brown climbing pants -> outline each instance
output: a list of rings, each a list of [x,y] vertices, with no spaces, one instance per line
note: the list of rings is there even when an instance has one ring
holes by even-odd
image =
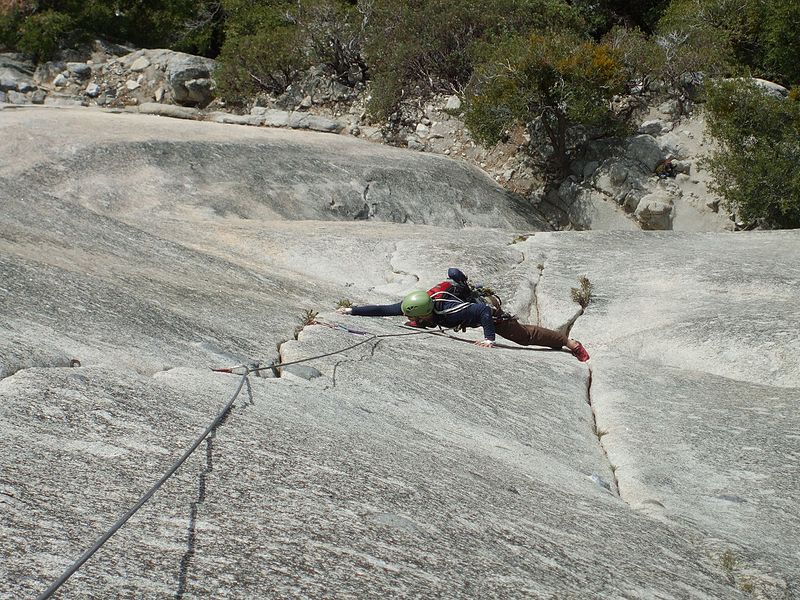
[[[523,346],[527,346],[531,345],[548,347],[556,349],[560,349],[567,344],[568,339],[566,335],[558,331],[548,329],[534,325],[521,324],[517,319],[513,318],[496,321],[495,326],[496,333],[500,336]]]

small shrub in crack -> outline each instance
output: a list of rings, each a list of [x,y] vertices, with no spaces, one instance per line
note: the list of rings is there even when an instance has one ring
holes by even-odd
[[[731,550],[726,550],[720,557],[720,564],[730,575],[736,567],[737,561],[735,554]]]
[[[578,304],[584,309],[586,309],[591,300],[592,296],[593,286],[586,276],[581,276],[578,280],[580,287],[578,288],[571,288],[571,296],[573,301]]]
[[[297,339],[300,333],[303,329],[305,327],[316,323],[316,317],[318,316],[318,312],[310,309],[306,309],[299,319],[299,323],[294,332],[294,338]]]
[[[752,595],[755,594],[755,585],[753,581],[749,579],[744,579],[737,585],[741,591]]]
[[[352,302],[348,299],[341,299],[336,302],[336,308],[350,308],[353,306]]]
[[[603,439],[601,438],[604,437],[608,432],[604,430],[598,429],[595,432],[596,435],[599,441]]]
[[[540,273],[540,275],[542,271],[543,273],[544,268],[545,268],[543,263],[539,263],[538,265],[537,263],[537,269],[538,269]]]
[[[527,240],[529,236],[527,235],[518,235],[513,238],[513,239],[511,243],[514,244],[526,241]]]

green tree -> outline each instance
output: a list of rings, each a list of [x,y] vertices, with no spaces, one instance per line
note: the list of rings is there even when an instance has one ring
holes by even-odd
[[[664,57],[661,47],[657,44],[640,29],[616,26],[603,38],[603,42],[613,49],[618,59],[624,67],[626,74],[626,93],[629,98],[639,98],[640,102],[629,102],[627,110],[631,112],[637,110],[643,100],[658,84],[664,63]]]
[[[620,124],[611,106],[611,99],[625,88],[625,71],[617,53],[608,45],[585,40],[569,34],[535,34],[524,38],[511,37],[496,45],[493,56],[478,68],[469,90],[466,121],[470,131],[481,141],[493,144],[502,138],[506,130],[516,125],[531,127],[538,125],[542,127],[553,149],[552,162],[561,177],[567,173],[571,149],[568,138],[570,128],[581,126],[609,131]]]
[[[784,99],[770,96],[750,80],[730,80],[715,83],[709,87],[706,106],[708,131],[718,143],[718,148],[707,161],[716,183],[713,187],[724,199],[727,206],[747,225],[771,228],[800,228],[800,109],[800,103],[795,99]]]
[[[685,100],[689,97],[688,88],[698,86],[705,78],[718,76],[735,71],[732,49],[733,32],[726,26],[720,10],[712,5],[716,0],[673,0],[658,25],[652,40],[657,48],[656,59],[651,65],[655,79],[662,85],[665,95],[678,100],[683,113]]]

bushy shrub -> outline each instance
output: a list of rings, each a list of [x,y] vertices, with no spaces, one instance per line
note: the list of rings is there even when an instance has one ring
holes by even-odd
[[[640,0],[573,0],[573,4],[586,19],[589,32],[594,36],[598,38],[609,32],[612,28],[622,26],[633,29],[638,29],[650,34],[671,0],[651,0],[644,2]]]
[[[576,10],[561,0],[445,0],[373,0],[366,15],[368,19],[365,52],[371,70],[373,95],[369,108],[374,117],[386,118],[403,98],[411,94],[424,96],[436,92],[452,93],[462,91],[472,75],[480,42],[490,42],[499,37],[553,28],[569,30],[581,27],[581,22]]]
[[[616,26],[603,39],[604,43],[612,48],[626,72],[627,86],[626,93],[631,97],[645,98],[647,94],[651,93],[659,80],[659,75],[663,67],[664,57],[660,47],[640,29]],[[636,110],[638,103],[630,103],[629,110]]]
[[[368,68],[363,56],[363,48],[365,32],[365,22],[362,14],[358,9],[355,1],[348,2],[340,0],[302,0],[298,5],[298,22],[305,40],[305,50],[313,62],[326,65],[345,83],[349,82],[349,76],[358,75],[357,79],[362,80],[366,78]]]
[[[773,97],[747,79],[720,82],[709,86],[706,108],[709,133],[717,140],[719,147],[711,156],[708,163],[715,180],[713,187],[723,198],[728,208],[747,226],[760,226],[770,228],[800,228],[800,109],[800,101]]]
[[[657,48],[658,60],[652,65],[654,78],[660,82],[665,94],[682,102],[689,96],[688,89],[701,83],[704,78],[730,74],[734,68],[733,51],[733,34],[713,6],[715,0],[698,4],[695,0],[673,0],[658,25],[653,40]]]
[[[47,60],[53,57],[60,48],[69,45],[75,38],[74,21],[69,15],[51,10],[28,16],[22,23],[19,28],[18,46],[20,50],[30,55],[37,61]]]
[[[785,85],[800,82],[800,38],[797,25],[800,20],[800,5],[794,0],[704,0],[673,0],[658,27],[662,33],[668,29],[697,38],[697,52],[703,59],[704,51],[712,58],[722,47],[741,69],[748,69],[753,75],[777,81]]]
[[[298,49],[303,45],[295,14],[293,13],[294,3],[286,1],[272,1],[250,2],[246,0],[225,0],[226,16],[226,37],[219,57],[220,67],[215,75],[220,95],[229,102],[238,102],[259,92],[281,93],[295,80],[299,70],[307,66],[306,58]]]
[[[23,19],[23,11],[21,7],[12,4],[11,6],[5,7],[0,6],[0,51],[11,51],[18,48],[19,36],[19,28]]]
[[[800,33],[798,29],[800,25],[800,4],[795,0],[774,0],[764,5],[765,10],[763,30],[761,37],[761,44],[764,49],[764,59],[765,75],[787,85],[800,83]]]
[[[111,2],[107,0],[26,0],[11,3],[11,9],[0,8],[0,44],[8,49],[25,51],[38,60],[49,58],[60,48],[73,46],[97,37],[144,47],[169,47],[202,54],[216,54],[222,34],[223,12],[220,0],[138,0],[134,2]]]
[[[221,66],[216,76],[221,94],[227,101],[240,101],[259,92],[282,93],[297,77],[300,71],[314,64],[327,64],[334,73],[342,78],[354,69],[360,72],[362,79],[367,68],[361,54],[363,35],[362,17],[353,3],[340,0],[262,0],[255,2],[244,0],[225,0],[226,18],[226,36],[219,58]]]

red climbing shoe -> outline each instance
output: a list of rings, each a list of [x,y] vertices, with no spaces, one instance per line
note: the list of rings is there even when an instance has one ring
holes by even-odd
[[[577,345],[571,352],[580,362],[584,362],[588,361],[590,357],[588,353],[579,341]]]

